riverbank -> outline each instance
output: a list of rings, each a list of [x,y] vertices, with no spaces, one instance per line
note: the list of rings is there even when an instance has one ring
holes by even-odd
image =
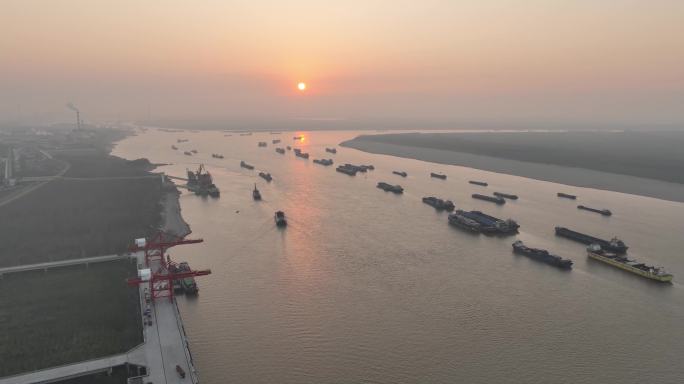
[[[615,133],[594,133],[585,132],[576,134],[554,133],[461,133],[362,135],[339,145],[371,153],[388,155],[444,164],[461,166],[581,187],[607,190],[680,202],[684,202],[684,185],[680,168],[684,162],[682,153],[678,150],[684,143],[684,133],[644,134],[631,133],[625,137]]]
[[[189,225],[185,221],[182,216],[181,208],[179,199],[180,193],[177,189],[174,191],[169,191],[164,194],[162,198],[162,225],[159,227],[164,231],[173,234],[179,237],[184,237],[188,235],[192,232]]]

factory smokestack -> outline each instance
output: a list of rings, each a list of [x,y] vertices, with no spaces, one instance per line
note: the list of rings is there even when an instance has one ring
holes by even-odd
[[[80,113],[79,109],[75,107],[73,103],[69,102],[66,106],[73,111],[77,112],[76,113],[76,129],[80,131],[81,127]]]

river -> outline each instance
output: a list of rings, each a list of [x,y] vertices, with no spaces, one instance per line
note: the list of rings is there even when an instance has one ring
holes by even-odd
[[[183,216],[204,243],[170,249],[171,257],[199,269],[212,268],[212,274],[198,279],[200,293],[196,299],[180,297],[179,306],[202,383],[606,383],[681,382],[684,378],[684,288],[684,204],[608,191],[581,188],[468,168],[372,154],[341,147],[335,156],[324,151],[358,135],[359,131],[258,133],[248,136],[225,132],[168,132],[151,129],[119,142],[112,154],[130,159],[145,157],[155,163],[173,163],[157,170],[184,178],[186,169],[204,163],[222,192],[220,199],[202,198],[186,192],[180,198]],[[617,235],[630,246],[630,257],[663,267],[675,275],[673,284],[659,284],[586,258],[583,245],[553,235],[556,224],[605,238]],[[502,238],[470,234],[447,225],[447,216],[420,202],[428,195],[452,199],[458,208],[481,210],[497,217],[516,219],[522,227],[518,236]],[[511,253],[511,243],[516,239],[574,260],[574,270],[567,272]],[[351,177],[310,161],[319,157],[332,158],[336,163],[373,164],[376,170]],[[470,198],[471,193],[516,193],[521,199],[499,206]],[[310,160],[275,153],[274,146],[297,146],[312,155]],[[378,180],[404,186],[404,195],[395,195],[375,188]],[[576,209],[577,203],[613,211],[612,218]],[[276,229],[272,214],[283,209],[290,224],[284,229]],[[558,191],[579,195],[578,202],[557,198]],[[256,182],[264,199],[255,203],[250,193]],[[261,170],[272,173],[273,181],[268,184],[256,174]],[[428,177],[432,171],[448,174],[447,181]],[[256,166],[254,172],[240,167],[240,159]],[[488,188],[469,184],[468,180],[488,181]],[[394,169],[408,172],[407,179],[391,174]],[[190,158],[182,153],[193,148],[199,152]],[[257,141],[268,141],[267,148],[257,148]],[[222,153],[225,159],[212,159],[211,153]]]

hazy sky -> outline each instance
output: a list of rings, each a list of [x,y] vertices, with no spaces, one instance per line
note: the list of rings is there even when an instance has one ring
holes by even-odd
[[[0,120],[69,120],[72,114],[63,106],[72,100],[89,120],[146,119],[220,120],[229,121],[311,118],[375,121],[448,122],[455,124],[667,124],[684,124],[684,0],[391,0],[334,1],[126,0],[0,0]],[[296,88],[297,81],[307,82],[308,90],[301,94]]]

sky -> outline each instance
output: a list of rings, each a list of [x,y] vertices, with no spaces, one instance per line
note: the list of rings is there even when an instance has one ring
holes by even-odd
[[[278,123],[304,121],[322,125],[342,121],[346,126],[467,128],[481,126],[540,127],[624,125],[684,127],[684,0],[402,0],[290,1],[170,0],[1,0],[0,11],[0,122],[41,122],[68,121],[73,115],[65,106],[70,101],[79,107],[86,121],[149,120],[171,122],[220,122],[228,128],[248,122]],[[306,82],[306,92],[297,91],[297,82]]]

